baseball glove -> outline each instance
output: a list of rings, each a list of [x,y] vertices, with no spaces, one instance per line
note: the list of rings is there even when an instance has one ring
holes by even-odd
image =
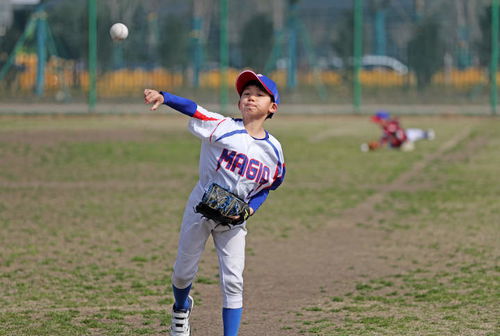
[[[195,207],[195,211],[201,214],[205,217],[223,225],[238,225],[243,223],[250,215],[250,209],[247,203],[240,199],[239,197],[218,185],[214,183],[209,188],[204,194],[200,203]]]
[[[368,144],[369,150],[373,150],[371,151],[378,149],[380,146],[379,142],[375,141],[370,141]]]

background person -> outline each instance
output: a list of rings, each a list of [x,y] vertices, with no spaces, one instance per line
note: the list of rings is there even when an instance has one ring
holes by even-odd
[[[379,111],[371,117],[371,121],[379,125],[382,130],[382,135],[379,140],[361,144],[361,151],[365,152],[377,150],[386,146],[393,149],[399,149],[403,151],[412,151],[415,147],[415,142],[422,140],[433,140],[435,137],[435,133],[433,129],[424,130],[419,128],[410,128],[404,129],[397,118],[391,118],[390,112],[384,111]]]

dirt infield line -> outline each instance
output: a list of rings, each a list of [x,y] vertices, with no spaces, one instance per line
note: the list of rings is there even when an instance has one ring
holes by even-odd
[[[439,147],[438,150],[433,153],[429,154],[421,160],[417,162],[407,171],[398,176],[394,181],[387,185],[382,187],[375,193],[359,204],[356,207],[349,209],[343,213],[342,218],[347,218],[361,220],[358,215],[363,214],[365,217],[372,216],[374,212],[373,209],[376,204],[383,200],[383,199],[388,192],[401,189],[405,185],[414,177],[418,175],[432,161],[441,156],[447,151],[454,147],[459,143],[464,140],[470,135],[471,130],[470,128],[466,128]]]

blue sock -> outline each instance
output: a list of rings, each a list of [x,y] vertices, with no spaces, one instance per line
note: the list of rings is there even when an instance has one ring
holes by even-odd
[[[242,313],[242,308],[233,309],[227,308],[223,308],[223,313],[222,311],[223,318],[224,332],[224,336],[237,336],[240,324]]]
[[[172,285],[175,302],[174,307],[175,305],[175,309],[185,309],[189,308],[190,305],[187,299],[191,288],[191,283],[189,286],[183,289],[180,289]]]

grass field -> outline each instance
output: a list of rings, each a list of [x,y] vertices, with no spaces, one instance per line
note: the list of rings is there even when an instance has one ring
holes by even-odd
[[[366,118],[341,116],[279,116],[268,123],[269,129],[283,144],[287,166],[287,177],[282,187],[273,193],[249,224],[249,235],[255,241],[268,239],[280,244],[309,239],[309,234],[335,229],[336,220],[373,236],[373,260],[387,265],[384,272],[374,272],[356,261],[354,252],[365,249],[361,245],[344,250],[347,262],[355,264],[359,275],[330,280],[335,291],[321,289],[303,305],[286,308],[287,322],[277,326],[283,335],[498,335],[500,310],[500,230],[500,121],[494,118],[404,117],[403,124],[408,127],[433,127],[438,135],[435,141],[417,143],[415,151],[406,153],[388,150],[371,153],[360,153],[359,143],[378,137],[378,130]],[[199,141],[186,130],[186,119],[179,115],[140,116],[0,117],[0,335],[150,335],[167,334],[171,304],[170,273],[175,256],[180,218],[188,195],[197,178]],[[203,262],[194,289],[195,295],[218,290],[215,264]],[[371,206],[365,217],[354,219],[347,214],[365,203]],[[252,335],[250,326],[244,322],[242,335]],[[248,245],[249,255],[264,253]],[[199,307],[208,306],[202,299]],[[199,331],[196,335],[213,335]]]

